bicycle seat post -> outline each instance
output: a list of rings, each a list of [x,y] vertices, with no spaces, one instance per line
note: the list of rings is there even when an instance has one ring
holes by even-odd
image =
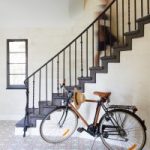
[[[98,120],[101,106],[101,100],[97,102],[97,105],[94,119],[93,124],[95,127],[96,127]]]

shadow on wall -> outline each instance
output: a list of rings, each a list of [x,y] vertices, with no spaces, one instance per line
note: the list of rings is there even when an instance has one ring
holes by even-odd
[[[83,12],[84,8],[84,0],[69,0],[69,12],[70,18],[72,18],[76,17]]]

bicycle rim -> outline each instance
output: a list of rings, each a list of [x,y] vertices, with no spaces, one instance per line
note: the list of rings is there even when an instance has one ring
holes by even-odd
[[[144,127],[142,123],[141,122],[140,118],[136,115],[128,111],[122,110],[113,110],[109,112],[108,112],[111,117],[111,119],[107,116],[109,115],[104,115],[104,116],[101,120],[100,125],[100,129],[101,137],[102,141],[107,148],[111,150],[129,150],[131,149],[142,150],[145,144],[146,140],[146,132]]]
[[[69,108],[66,116],[66,108],[64,107],[60,107],[62,108],[58,108],[47,115],[42,121],[40,127],[40,132],[41,136],[46,142],[51,143],[57,143],[62,142],[70,137],[75,131],[77,127],[78,122],[77,115],[71,110]]]

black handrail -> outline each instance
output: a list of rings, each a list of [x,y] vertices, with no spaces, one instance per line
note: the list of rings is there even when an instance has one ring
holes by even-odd
[[[66,46],[60,51],[49,60],[40,67],[29,76],[26,78],[24,82],[27,82],[29,78],[30,78],[39,71],[50,62],[53,60],[60,54],[65,50],[73,43],[80,37],[92,26],[93,26],[93,24],[101,18],[110,7],[116,0],[112,0],[106,8],[93,22],[87,27],[75,38]]]

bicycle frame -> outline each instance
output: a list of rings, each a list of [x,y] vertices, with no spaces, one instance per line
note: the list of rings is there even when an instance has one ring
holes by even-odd
[[[106,113],[108,112],[106,111],[109,111],[107,107],[105,107],[104,102],[106,102],[107,99],[100,98],[102,99],[98,100],[90,100],[86,99],[85,102],[96,103],[97,103],[96,111],[95,114],[94,119],[92,124],[88,124],[86,120],[84,118],[78,111],[70,102],[69,105],[69,106],[82,121],[85,125],[87,128],[87,130],[85,130],[84,128],[82,129],[93,136],[101,134],[97,129],[99,128],[100,120],[102,119],[99,119],[99,116],[101,108],[101,106]],[[119,133],[121,129],[121,128],[118,124],[113,118],[114,117],[110,117],[110,119],[112,123],[118,132]],[[115,122],[117,126],[115,126],[114,122]]]
[[[102,102],[98,100],[90,100],[86,99],[85,102],[96,103],[97,103],[97,106],[95,114],[93,124],[95,128],[96,126],[97,125],[100,112],[101,106],[102,106]],[[89,125],[82,115],[81,115],[75,107],[70,103],[69,106],[76,114],[88,128]]]
[[[106,114],[107,114],[113,125],[116,129],[118,132],[119,134],[121,130],[122,131],[123,131],[119,124],[118,124],[114,118],[107,113],[109,110],[113,109],[117,109],[117,105],[113,106],[113,105],[107,108],[104,104],[105,102],[109,100],[109,97],[105,98],[107,97],[101,97],[100,100],[95,100],[87,99],[86,98],[84,102],[97,103],[96,111],[95,114],[94,119],[92,124],[88,124],[86,120],[85,119],[73,105],[73,104],[70,103],[70,98],[71,100],[72,96],[71,94],[67,99],[66,109],[67,110],[67,106],[68,107],[78,116],[87,128],[87,130],[83,128],[78,130],[80,132],[85,131],[92,135],[92,136],[99,135],[101,134],[98,129],[99,129],[99,125],[100,125],[101,118],[99,118],[101,107],[102,107]],[[135,113],[137,111],[136,107],[126,106],[121,106],[121,108],[131,110]],[[67,114],[67,112],[68,111],[66,111],[65,116],[64,120],[62,124],[62,126],[65,121]],[[61,121],[64,115],[64,112],[63,114],[60,121]],[[116,125],[118,126],[115,126]]]
[[[116,140],[121,142],[119,143],[123,143],[125,142],[129,143],[130,138],[128,138],[128,134],[130,130],[134,132],[130,134],[134,137],[136,136],[135,132],[139,133],[139,129],[136,126],[134,128],[130,128],[130,127],[125,125],[127,124],[131,125],[130,124],[131,117],[133,119],[133,123],[137,122],[139,127],[140,127],[141,137],[143,138],[139,138],[139,140],[143,139],[142,140],[139,147],[144,147],[146,140],[146,131],[145,133],[146,128],[143,120],[142,120],[134,113],[138,110],[135,106],[113,105],[105,105],[107,101],[108,104],[109,102],[109,97],[111,93],[109,92],[103,93],[105,92],[94,92],[97,96],[98,94],[99,98],[98,100],[86,99],[85,98],[81,101],[76,101],[81,99],[76,99],[76,97],[73,97],[73,92],[65,90],[67,91],[67,95],[66,99],[62,100],[64,101],[64,105],[56,107],[53,111],[48,113],[42,121],[41,125],[40,126],[40,133],[43,139],[48,142],[50,143],[54,143],[61,142],[67,139],[75,132],[76,128],[79,133],[81,133],[84,131],[94,137],[100,137],[102,141],[106,147],[111,149],[111,142],[108,141],[111,140]],[[77,103],[80,107],[80,102],[84,102],[95,103],[97,104],[95,111],[93,122],[89,124],[86,120],[80,113],[77,109],[76,107]],[[49,140],[47,136],[47,132],[44,128],[45,120],[47,123],[47,120],[51,114],[51,113],[58,114],[59,109],[60,111],[58,119],[59,119],[58,122],[55,122],[55,117],[52,117],[52,124],[54,120],[54,125],[56,125],[56,129],[58,128],[59,130],[63,132],[57,133],[59,138],[53,141],[53,139],[49,135],[48,133],[49,138]],[[78,122],[78,118],[81,119],[82,123],[84,124],[86,128],[82,127],[77,127]],[[135,143],[133,140],[132,145],[128,144],[131,146],[126,148],[128,149],[132,148],[138,145],[137,141],[135,139]],[[105,113],[105,114],[101,117],[100,118],[101,106]],[[70,122],[68,127],[67,125],[68,121],[72,121],[68,119],[73,116],[73,122]],[[72,103],[73,100],[76,100],[74,106]],[[119,146],[120,148],[120,145],[116,145],[117,141],[114,145],[115,146]],[[67,118],[67,117],[69,113],[72,114]],[[53,131],[50,131],[50,135],[52,133],[53,136]],[[135,128],[137,128],[137,130],[133,130]],[[66,118],[67,122],[65,124]],[[71,126],[74,125],[73,127]]]

